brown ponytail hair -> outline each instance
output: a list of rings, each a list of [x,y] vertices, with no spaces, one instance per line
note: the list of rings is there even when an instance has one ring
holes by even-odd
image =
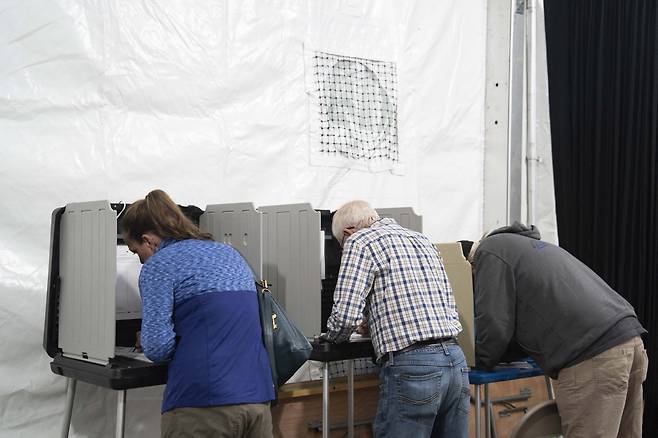
[[[193,239],[212,240],[212,234],[202,232],[190,219],[185,216],[178,206],[164,191],[157,189],[147,194],[145,198],[132,203],[122,216],[121,224],[124,236],[136,242],[141,241],[141,237],[144,233],[151,232],[164,239],[168,238],[178,240]]]

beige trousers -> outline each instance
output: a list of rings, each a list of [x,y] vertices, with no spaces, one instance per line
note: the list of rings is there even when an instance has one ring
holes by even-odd
[[[246,404],[196,408],[180,408],[164,413],[161,418],[161,438],[272,438],[272,422],[269,403],[261,404]]]
[[[592,358],[560,371],[556,387],[556,401],[561,419],[563,432],[566,438],[613,438],[618,437],[640,438],[642,434],[642,423],[643,405],[642,384],[646,378],[648,363],[648,357],[640,336],[611,348]]]

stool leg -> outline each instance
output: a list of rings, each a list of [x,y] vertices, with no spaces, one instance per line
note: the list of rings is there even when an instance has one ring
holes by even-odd
[[[491,425],[492,421],[490,407],[490,402],[489,385],[485,383],[484,387],[485,407],[485,438],[491,438]]]
[[[491,403],[490,402],[488,408],[491,421],[490,434],[491,432],[491,438],[497,438],[497,434],[495,422],[495,418],[493,408],[493,404]]]
[[[329,369],[328,362],[323,362],[322,366],[323,378],[323,390],[322,413],[322,438],[329,438]]]
[[[553,385],[550,377],[546,376],[545,377],[547,388],[548,399],[550,400],[554,400],[555,399],[555,395]]]
[[[66,396],[65,415],[61,433],[61,438],[67,438],[69,434],[70,425],[74,400],[77,381],[71,378],[67,378],[67,389]]]
[[[115,438],[124,438],[125,421],[126,399],[126,390],[121,390],[117,392],[117,412],[116,425]]]
[[[475,394],[476,392],[475,401],[475,430],[476,438],[481,438],[481,396],[480,385],[475,385]]]

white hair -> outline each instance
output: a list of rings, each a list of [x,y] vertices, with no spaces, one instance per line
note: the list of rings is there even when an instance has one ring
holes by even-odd
[[[344,235],[344,230],[353,227],[357,229],[367,228],[374,222],[380,219],[378,214],[367,202],[360,200],[355,200],[345,204],[336,211],[332,220],[332,233],[342,246]]]

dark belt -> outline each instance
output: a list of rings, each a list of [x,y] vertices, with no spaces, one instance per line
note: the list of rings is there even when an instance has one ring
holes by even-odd
[[[394,356],[403,353],[409,352],[423,347],[442,344],[447,345],[458,345],[457,341],[455,337],[446,337],[442,338],[437,338],[420,341],[414,343],[400,350],[391,353]],[[382,355],[381,361],[382,363],[386,361],[389,357],[389,353]]]

